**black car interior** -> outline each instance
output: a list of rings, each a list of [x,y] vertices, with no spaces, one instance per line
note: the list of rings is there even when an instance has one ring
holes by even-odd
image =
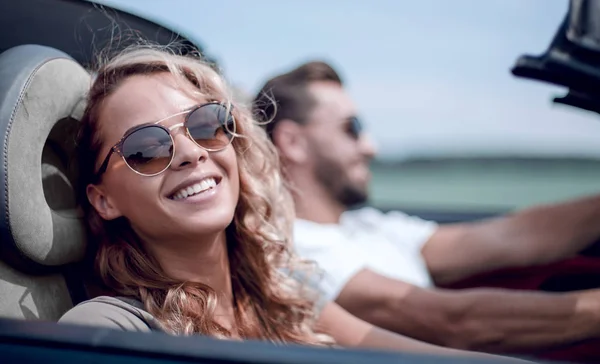
[[[554,102],[568,105],[595,112],[600,112],[600,105],[598,101],[600,97],[600,67],[597,67],[600,63],[600,3],[592,0],[571,0],[568,12],[560,26],[547,50],[542,55],[526,55],[519,57],[512,69],[512,74],[521,78],[549,83],[567,88],[569,92],[563,97],[554,98]]]

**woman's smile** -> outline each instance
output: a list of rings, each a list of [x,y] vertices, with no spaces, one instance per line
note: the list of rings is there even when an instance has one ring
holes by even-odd
[[[180,188],[174,193],[169,196],[169,199],[177,203],[202,204],[210,202],[217,198],[221,189],[221,183],[223,179],[219,177],[208,177],[193,181]]]

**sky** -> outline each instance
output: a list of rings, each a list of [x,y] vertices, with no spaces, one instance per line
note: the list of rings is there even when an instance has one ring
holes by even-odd
[[[545,84],[513,77],[509,71],[519,56],[525,54],[538,55],[546,49],[568,9],[568,0],[302,0],[104,0],[96,2],[112,5],[167,25],[200,43],[209,55],[216,57],[230,82],[253,95],[269,77],[292,68],[307,60],[319,59],[330,62],[341,74],[382,157],[395,159],[408,156],[515,155],[548,155],[600,157],[600,119],[597,114],[551,103],[552,97],[562,95],[566,90]]]

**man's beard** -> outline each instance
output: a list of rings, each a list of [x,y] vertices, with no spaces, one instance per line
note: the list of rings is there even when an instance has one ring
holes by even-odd
[[[315,171],[318,181],[322,183],[333,199],[347,208],[349,208],[366,203],[368,199],[368,191],[366,187],[351,182],[347,172],[340,164],[322,157],[318,158]]]

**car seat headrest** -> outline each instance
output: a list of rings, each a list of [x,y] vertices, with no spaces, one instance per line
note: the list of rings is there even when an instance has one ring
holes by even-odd
[[[85,232],[81,211],[76,204],[74,188],[75,182],[69,170],[69,160],[74,152],[78,123],[85,106],[85,97],[91,82],[89,73],[65,53],[49,47],[34,45],[22,45],[10,49],[0,54],[0,251],[5,262],[22,271],[36,272],[48,270],[81,260],[85,251]]]

